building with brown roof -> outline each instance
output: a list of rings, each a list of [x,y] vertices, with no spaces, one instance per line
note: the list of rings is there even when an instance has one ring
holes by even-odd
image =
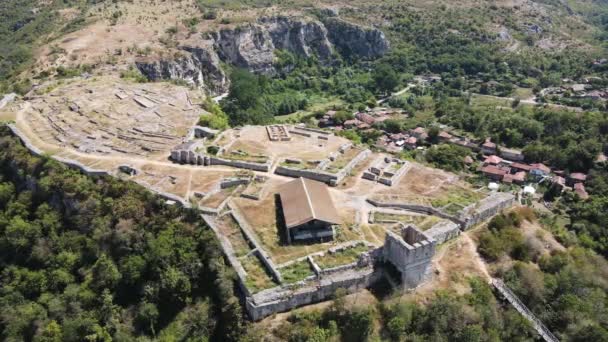
[[[514,162],[510,164],[511,168],[520,171],[524,171],[529,172],[532,168],[532,166],[522,163]]]
[[[423,140],[425,140],[428,136],[425,129],[422,127],[418,127],[410,131],[410,134],[418,139]]]
[[[577,172],[573,173],[571,173],[568,177],[569,184],[573,185],[577,183],[584,183],[586,180],[587,179],[587,175],[583,173]]]
[[[551,171],[551,169],[545,165],[541,163],[534,163],[536,164],[531,164],[530,174],[536,177],[537,178],[541,178],[549,175]]]
[[[491,179],[497,181],[501,181],[503,178],[508,172],[508,171],[498,167],[492,165],[488,165],[481,168],[481,172],[486,176]]]
[[[485,142],[482,145],[482,153],[487,154],[496,154],[497,151],[496,144],[492,142],[490,138],[487,138]]]
[[[349,129],[355,127],[361,123],[359,120],[355,119],[350,119],[352,120],[348,120],[343,123],[344,128]]]
[[[415,149],[417,145],[417,140],[419,140],[415,137],[410,137],[406,139],[405,138],[404,146],[410,149]]]
[[[484,165],[498,165],[502,163],[503,161],[503,159],[495,155],[490,155],[492,156],[487,156],[484,160]]]
[[[575,183],[573,189],[574,187],[574,192],[582,199],[587,199],[589,196],[587,192],[583,183]]]
[[[522,161],[524,160],[524,156],[522,152],[518,150],[506,148],[504,147],[500,147],[499,150],[499,154],[502,158],[513,161]]]
[[[308,179],[303,178],[299,178],[288,183],[282,186],[279,193],[287,236],[288,242],[297,240],[324,239],[329,239],[333,238],[334,232],[333,226],[342,223],[341,219],[334,204],[330,193],[326,184]]]
[[[439,131],[438,137],[440,141],[448,141],[454,137],[449,133],[445,131],[441,131],[440,133]]]
[[[368,114],[364,113],[357,113],[355,116],[358,120],[363,122],[371,126],[372,125],[376,122],[376,119],[372,116]]]
[[[508,183],[514,183],[520,185],[521,185],[525,182],[526,172],[522,171],[521,171],[514,174],[505,174],[503,178],[503,182]]]

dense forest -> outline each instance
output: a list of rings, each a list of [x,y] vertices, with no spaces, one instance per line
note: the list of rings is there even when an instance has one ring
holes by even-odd
[[[522,229],[522,221],[527,220],[532,222],[537,220],[534,212],[528,208],[522,208],[507,215],[501,214],[492,219],[488,226],[488,230],[482,233],[479,240],[479,251],[490,263],[501,260],[504,265],[506,258],[515,261],[499,270],[499,275],[506,283],[543,322],[555,334],[562,340],[573,341],[608,341],[608,333],[606,329],[608,322],[608,264],[605,259],[588,248],[585,243],[576,239],[560,239],[562,243],[570,248],[548,254],[542,253],[542,247],[529,238],[525,238]]]
[[[3,125],[0,134],[0,300],[0,340],[12,341],[131,341],[138,337],[142,340],[153,338],[177,341],[236,340],[242,332],[242,310],[233,289],[233,271],[225,264],[219,243],[195,212],[166,205],[164,201],[136,184],[109,178],[91,178],[47,158],[33,157]]]

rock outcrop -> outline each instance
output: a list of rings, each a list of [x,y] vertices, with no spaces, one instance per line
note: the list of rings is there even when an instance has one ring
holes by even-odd
[[[347,22],[338,18],[329,18],[324,22],[329,34],[329,39],[333,45],[337,48],[340,53],[346,57],[351,57],[363,59],[372,59],[377,58],[385,54],[389,49],[390,45],[383,32],[377,29],[364,27]]]
[[[173,59],[146,60],[142,60],[135,62],[138,69],[151,80],[172,79],[182,80],[194,86],[203,87],[214,93],[219,93],[224,92],[227,88],[228,83],[227,78],[220,65],[220,59],[213,49],[207,46],[184,45],[179,48],[182,50],[181,56]]]
[[[285,50],[305,57],[316,56],[322,63],[330,63],[333,59],[334,53],[339,52],[349,58],[364,59],[372,59],[381,56],[389,50],[389,42],[380,30],[356,25],[334,17],[327,18],[324,22],[302,18],[284,17],[260,18],[257,22],[231,29],[224,29],[204,36],[198,36],[193,40],[177,45],[181,56],[168,59],[141,60],[136,62],[138,69],[151,80],[170,79],[179,79],[217,94],[228,90],[228,81],[219,61],[258,73],[269,74],[275,73],[275,50]]]
[[[271,18],[263,18],[257,23],[229,30],[222,30],[215,35],[215,47],[222,60],[229,64],[248,69],[253,72],[272,74],[275,70],[273,64],[275,57],[274,51],[278,49],[285,50],[307,57],[315,55],[322,61],[328,61],[331,57],[333,50],[332,46],[328,39],[328,33],[323,24],[317,21],[308,21],[301,19],[294,19],[283,17],[275,17]]]

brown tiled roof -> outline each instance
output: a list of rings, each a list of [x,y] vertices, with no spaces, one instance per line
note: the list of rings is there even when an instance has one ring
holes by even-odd
[[[514,163],[511,164],[511,167],[517,169],[526,171],[530,171],[532,168],[532,166],[526,164],[514,162]]]
[[[565,184],[566,183],[564,178],[560,176],[557,176],[553,177],[553,182],[559,185],[560,185],[564,186]]]
[[[481,170],[484,174],[499,175],[501,176],[506,174],[508,172],[507,171],[492,165],[490,165],[483,167]]]
[[[581,183],[577,183],[575,184],[574,185],[574,192],[578,194],[582,199],[587,199],[589,196],[587,192],[586,191],[585,186]]]
[[[551,171],[551,169],[545,165],[541,163],[537,163],[535,164],[531,164],[531,169],[535,169],[540,170],[546,173],[550,173]]]
[[[522,171],[514,174],[505,174],[503,178],[503,182],[507,183],[520,182],[524,182],[525,180],[526,173]]]
[[[417,138],[413,137],[410,137],[405,140],[405,143],[410,144],[412,145],[417,143]]]
[[[447,132],[446,131],[442,131],[437,135],[441,138],[445,139],[449,139],[453,138],[453,136]]]
[[[286,225],[288,229],[307,223],[313,220],[323,221],[332,224],[340,224],[341,220],[335,207],[327,186],[323,183],[303,178],[300,178],[283,185],[279,193]]]
[[[365,113],[357,113],[356,116],[357,119],[369,125],[373,125],[375,123],[376,119],[370,115]]]
[[[587,177],[587,175],[583,173],[577,172],[578,173],[573,173],[569,175],[569,178],[573,180],[582,181],[586,181]]]
[[[484,163],[489,164],[495,164],[493,165],[500,164],[503,160],[503,159],[495,155],[492,155],[485,158]]]

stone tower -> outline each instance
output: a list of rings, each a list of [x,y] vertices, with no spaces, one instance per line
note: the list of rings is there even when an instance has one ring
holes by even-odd
[[[383,256],[384,260],[391,263],[401,274],[402,285],[406,289],[414,288],[429,278],[431,273],[431,260],[435,252],[436,241],[412,225],[402,227],[400,236],[391,232],[387,232],[386,240],[383,249]]]

